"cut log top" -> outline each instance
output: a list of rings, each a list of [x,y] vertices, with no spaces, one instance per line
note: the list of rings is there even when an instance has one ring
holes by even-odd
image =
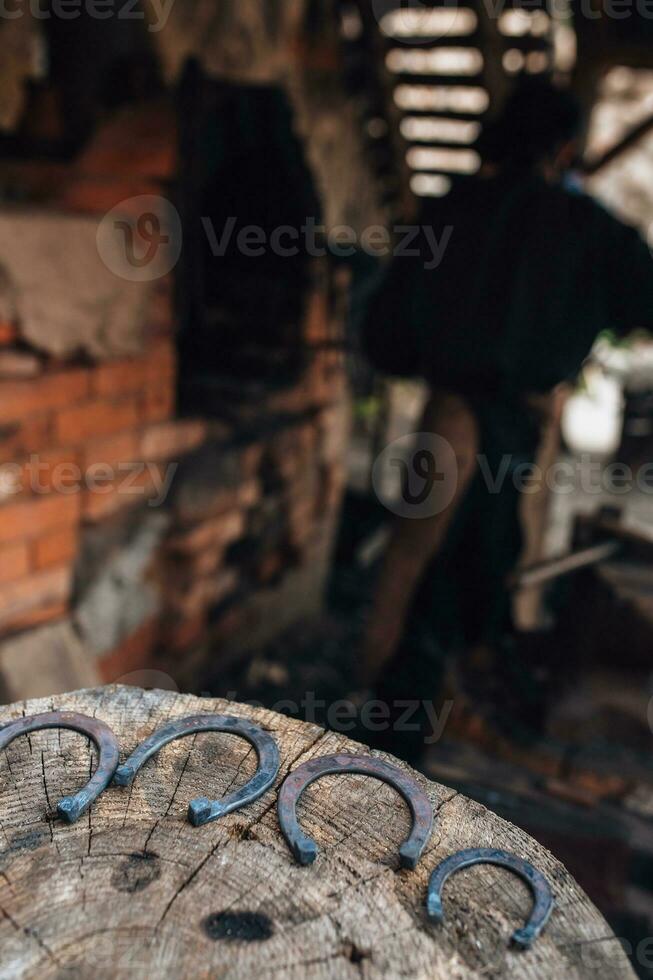
[[[485,976],[557,980],[581,977],[621,980],[635,975],[606,922],[563,867],[522,831],[448,788],[415,776],[432,801],[436,816],[434,834],[416,871],[400,870],[397,853],[411,826],[407,806],[391,787],[363,776],[328,776],[308,788],[297,808],[302,828],[316,840],[321,852],[313,867],[297,866],[280,832],[276,812],[276,790],[267,791],[255,804],[198,829],[186,822],[187,804],[193,797],[219,798],[246,782],[256,770],[256,753],[248,743],[227,733],[195,735],[169,745],[144,767],[130,788],[111,787],[79,822],[69,827],[56,818],[56,801],[82,787],[96,763],[96,751],[81,734],[53,729],[18,739],[0,757],[0,977],[155,978],[159,977],[282,978],[463,978]],[[226,713],[252,719],[277,738],[282,760],[277,787],[290,769],[315,756],[369,750],[337,734],[264,710],[222,701],[115,686],[3,707],[0,722],[51,710],[77,711],[108,722],[119,739],[123,758],[165,721],[198,713]],[[525,884],[502,869],[483,866],[459,873],[444,889],[445,925],[431,925],[425,915],[427,878],[441,859],[470,846],[506,849],[531,862],[549,878],[557,902],[551,921],[531,951],[519,952],[509,947],[509,937],[530,915],[531,897]]]

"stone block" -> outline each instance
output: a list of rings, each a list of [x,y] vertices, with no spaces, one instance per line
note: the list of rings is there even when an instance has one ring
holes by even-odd
[[[60,693],[98,686],[101,681],[94,663],[75,632],[68,619],[57,624],[43,627],[0,643],[0,685],[3,701],[8,702],[32,698],[41,698]]]
[[[66,358],[83,352],[98,360],[141,352],[151,283],[130,282],[113,273],[104,263],[96,245],[97,219],[75,216],[34,208],[29,210],[7,209],[0,211],[0,238],[11,243],[11,248],[3,250],[2,263],[6,287],[0,286],[0,308],[8,288],[15,306],[20,335],[35,349],[59,358]],[[120,269],[125,257],[119,253],[120,243],[116,236],[116,268]]]
[[[144,512],[140,509],[119,522],[114,521],[87,530],[83,537],[75,573],[76,591],[78,598],[75,614],[75,624],[86,647],[94,656],[102,657],[119,648],[124,641],[141,626],[160,612],[162,605],[161,588],[153,573],[161,543],[168,526],[168,516],[161,512]]]

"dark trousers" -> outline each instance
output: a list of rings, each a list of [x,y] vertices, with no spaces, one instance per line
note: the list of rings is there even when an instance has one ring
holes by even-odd
[[[384,673],[379,686],[379,697],[390,705],[393,723],[379,747],[408,759],[417,758],[423,750],[425,734],[431,734],[432,722],[421,705],[412,716],[413,731],[397,723],[405,714],[405,708],[396,703],[433,701],[438,712],[441,707],[441,686],[448,659],[481,644],[490,647],[498,656],[509,657],[512,647],[508,640],[513,630],[511,598],[507,582],[519,559],[522,549],[522,535],[519,517],[520,489],[519,466],[533,462],[538,442],[538,430],[525,415],[515,416],[508,407],[493,411],[487,407],[476,409],[482,430],[479,469],[458,509],[442,548],[424,576],[412,605],[403,639],[397,654]]]

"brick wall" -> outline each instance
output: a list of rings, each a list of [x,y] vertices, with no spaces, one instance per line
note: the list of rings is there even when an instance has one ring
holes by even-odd
[[[179,172],[177,122],[173,99],[165,95],[145,105],[130,104],[104,117],[90,140],[73,160],[0,160],[0,181],[12,200],[30,203],[0,213],[28,261],[0,254],[0,687],[5,700],[42,695],[157,667],[190,688],[207,660],[243,656],[297,619],[319,612],[343,487],[348,408],[343,359],[337,345],[342,335],[348,280],[320,259],[312,270],[293,342],[301,347],[300,367],[285,384],[259,385],[251,396],[233,400],[224,416],[205,417],[199,403],[193,417],[179,418],[177,342],[171,279],[144,285],[113,281],[96,260],[95,227],[108,210],[133,195],[172,195]],[[167,29],[155,38],[170,87],[177,82],[186,56],[197,52],[211,77],[280,85],[290,94],[297,125],[329,224],[346,220],[358,228],[385,220],[381,188],[368,170],[355,102],[343,84],[335,7],[320,2],[320,21],[301,42],[311,20],[303,0],[279,4],[273,33],[259,3],[227,2],[220,7],[221,31],[206,32],[185,4],[174,8]],[[58,251],[51,222],[66,219]]]
[[[35,654],[61,634],[61,624],[70,622],[102,679],[111,680],[156,665],[188,686],[205,658],[241,655],[295,619],[319,610],[344,477],[343,454],[347,415],[342,355],[321,345],[325,336],[332,337],[346,284],[320,274],[307,301],[302,331],[309,354],[303,374],[289,389],[273,388],[256,409],[266,421],[265,433],[254,437],[249,417],[246,438],[237,423],[176,418],[176,345],[170,281],[157,283],[144,326],[145,348],[141,355],[95,363],[63,363],[25,349],[15,324],[3,323],[0,332],[0,674],[13,697],[30,693],[11,686],[17,649]],[[149,552],[128,529],[146,527],[153,517],[159,522],[158,538]],[[138,578],[127,578],[124,593],[103,579],[104,570],[115,567],[116,583],[126,574],[121,565],[138,565]],[[56,689],[58,676],[71,677],[54,662],[48,680],[36,679],[37,691]],[[134,610],[123,620],[118,612],[128,599]],[[116,604],[116,614],[109,625],[104,621]],[[133,600],[146,588],[146,600]]]
[[[174,414],[175,356],[173,335],[153,337],[148,351],[141,356],[104,365],[77,366],[34,357],[16,344],[16,333],[7,323],[0,333],[0,636],[58,617],[70,606],[72,574],[81,529],[87,524],[103,519],[131,502],[124,485],[129,470],[140,500],[152,492],[141,462],[164,463],[174,448],[169,430],[178,428],[167,422]],[[27,365],[31,366],[30,377],[23,377]]]

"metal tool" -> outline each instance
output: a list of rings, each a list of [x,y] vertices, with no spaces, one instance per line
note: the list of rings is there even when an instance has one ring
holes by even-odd
[[[646,561],[653,561],[653,532],[650,526],[637,521],[614,507],[603,507],[595,514],[577,517],[574,532],[574,549],[571,553],[520,569],[509,580],[510,588],[517,591],[547,584],[555,580],[598,565],[624,554],[642,558]]]
[[[430,837],[433,824],[433,810],[429,799],[412,777],[400,769],[374,757],[339,754],[315,758],[305,763],[292,772],[283,783],[278,800],[278,817],[283,834],[297,861],[303,865],[312,864],[318,855],[318,848],[314,840],[303,833],[299,826],[296,813],[296,805],[302,793],[314,781],[328,775],[353,773],[373,777],[394,787],[408,803],[413,819],[411,834],[399,851],[401,866],[414,870]]]
[[[479,864],[489,864],[502,867],[521,877],[529,886],[533,894],[535,902],[531,916],[525,927],[515,931],[511,942],[523,949],[529,948],[542,932],[553,910],[554,900],[550,887],[545,877],[529,863],[505,851],[488,849],[472,849],[459,852],[441,863],[433,873],[429,881],[427,901],[427,913],[430,920],[441,924],[444,920],[442,900],[442,889],[449,877],[458,871]]]
[[[58,804],[57,809],[59,816],[72,824],[82,815],[109,785],[118,765],[120,756],[118,742],[115,735],[108,725],[94,718],[70,712],[52,712],[21,718],[0,727],[0,751],[5,749],[15,738],[40,730],[62,728],[69,729],[85,735],[95,743],[99,753],[99,762],[96,771],[85,787],[73,796],[63,798]]]
[[[195,826],[201,826],[252,803],[272,786],[279,771],[280,761],[279,751],[275,740],[258,726],[244,719],[223,715],[209,714],[193,716],[173,722],[159,729],[137,747],[124,764],[119,767],[115,775],[115,783],[124,787],[131,783],[142,766],[162,748],[174,740],[196,733],[213,732],[222,732],[238,736],[247,740],[256,749],[259,765],[256,774],[245,786],[221,800],[212,801],[205,797],[192,800],[188,809],[188,819]]]

